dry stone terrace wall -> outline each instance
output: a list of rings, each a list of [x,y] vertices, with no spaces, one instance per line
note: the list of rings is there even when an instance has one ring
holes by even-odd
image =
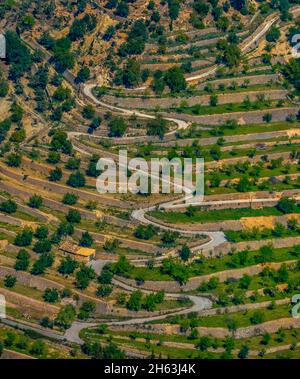
[[[161,55],[157,53],[158,54],[146,54],[141,57],[141,59],[140,63],[143,64],[151,64],[153,61],[154,65],[156,62],[158,63],[162,62],[168,64],[166,63],[173,64],[182,64],[183,60],[190,60],[190,56],[188,53],[176,54],[169,54]],[[201,52],[201,58],[198,59],[203,59],[207,57],[203,55],[205,51],[208,54],[208,50],[203,49]],[[133,89],[132,88],[132,92],[138,92]],[[130,90],[127,92],[131,92]]]
[[[239,339],[244,338],[248,338],[254,336],[261,335],[265,333],[271,333],[269,334],[276,333],[280,328],[287,329],[293,328],[300,329],[300,319],[289,317],[291,318],[284,318],[282,319],[269,321],[259,325],[254,325],[242,328],[237,329],[235,333],[235,338]]]
[[[42,212],[37,209],[30,208],[30,207],[18,203],[18,210],[19,210],[30,215],[35,217],[39,220],[43,222],[45,222],[49,221],[49,216],[46,214]],[[12,219],[14,219],[13,217],[9,216],[6,214],[4,214],[4,218],[7,217],[7,220]],[[27,222],[28,224],[29,222],[25,220],[23,220],[25,221],[20,220],[20,225],[21,225]],[[6,198],[0,195],[0,200],[3,201],[7,200]],[[17,224],[18,219],[15,219],[16,221],[15,225],[18,225],[18,222]],[[1,189],[1,185],[0,187]]]
[[[218,247],[214,248],[213,255],[215,256],[219,255],[226,254],[232,251],[237,252],[242,251],[246,249],[248,250],[255,251],[264,246],[270,244],[275,248],[282,248],[291,247],[300,244],[300,237],[289,237],[285,238],[278,238],[261,240],[253,241],[247,241],[235,243],[226,242]]]
[[[37,162],[28,158],[23,156],[22,159],[22,166],[23,170],[25,168],[31,171],[34,171],[40,174],[41,173],[47,177],[48,177],[51,171],[52,170],[53,170],[55,166],[45,165],[47,164]],[[96,179],[85,175],[86,185],[96,187]],[[62,181],[67,181],[70,175],[73,171],[62,170]]]
[[[183,63],[181,62],[155,62],[151,63],[145,63],[141,65],[142,70],[143,69],[158,70],[166,70],[171,67],[175,66],[179,66]],[[212,58],[202,59],[196,60],[191,62],[191,65],[193,68],[198,67],[207,66],[213,63],[214,63],[215,59],[213,56]],[[130,95],[130,93],[127,94]]]
[[[44,278],[40,276],[34,276],[28,273],[17,271],[11,268],[0,266],[0,277],[3,278],[7,275],[12,275],[17,278],[17,282],[25,286],[36,288],[43,291],[47,288],[55,288],[61,290],[65,288],[62,284],[57,283],[51,280]],[[106,313],[110,311],[110,307],[109,304],[95,298],[92,299],[96,303],[96,308],[97,312],[102,313]],[[86,301],[91,299],[91,298],[83,294],[79,294],[79,299],[80,297],[79,303]]]
[[[5,349],[2,354],[0,358],[0,360],[13,359],[36,359],[33,357],[28,355],[13,351]]]
[[[300,189],[289,189],[291,190],[273,191],[263,191],[251,192],[251,194],[247,193],[237,193],[221,194],[211,195],[205,196],[205,201],[231,200],[235,200],[235,201],[247,199],[250,201],[254,199],[269,198],[276,198],[281,199],[279,198],[283,196],[290,197],[298,195],[300,193]]]
[[[53,191],[62,195],[66,193],[71,192],[78,195],[81,199],[89,201],[90,200],[99,202],[105,205],[118,207],[126,209],[131,209],[133,205],[123,201],[112,198],[105,197],[95,193],[87,191],[61,185],[36,178],[29,176],[23,175],[9,169],[4,166],[0,165],[0,173],[11,178],[16,180],[20,183],[32,185],[47,191]]]
[[[121,244],[121,247],[123,247],[142,251],[153,254],[162,253],[164,250],[161,248],[150,243],[136,241],[116,236],[115,238],[119,240]],[[107,238],[108,237],[104,234],[97,233],[93,232],[89,232],[89,233],[93,238],[96,242],[98,242],[103,243]],[[80,238],[84,230],[77,228],[75,228],[74,235],[75,237]],[[110,234],[109,238],[113,238],[112,234],[111,236]]]
[[[300,135],[300,129],[292,128],[291,129],[273,132],[272,131],[268,132],[248,134],[237,135],[223,136],[226,143],[234,142],[253,141],[258,141],[267,139],[278,138],[291,137],[295,136]],[[174,136],[172,141],[168,141],[166,138],[160,141],[159,142],[158,146],[167,147],[177,146],[179,147],[190,146],[197,141],[201,146],[206,146],[216,144],[219,138],[219,137],[196,138],[174,139]],[[263,130],[267,130],[268,126],[267,124]]]
[[[208,231],[229,230],[240,230],[242,229],[242,225],[240,221],[238,220],[228,220],[226,221],[221,222],[203,223],[194,223],[190,222],[186,224],[176,224],[176,228],[181,230],[183,231],[188,230],[192,230],[201,233],[201,231]],[[157,223],[161,224],[162,225],[169,226],[171,225],[167,223],[155,218],[148,215],[147,214],[146,218],[151,221]]]
[[[80,213],[83,218],[91,219],[96,221],[100,218],[102,218],[107,222],[115,225],[121,227],[126,227],[132,229],[135,227],[129,220],[124,220],[111,215],[88,211],[89,210],[84,209],[76,208]],[[11,185],[7,182],[0,181],[0,188],[5,191],[12,195],[20,197],[27,201],[31,196],[32,194],[26,191],[23,191]],[[45,206],[55,210],[67,212],[69,209],[73,209],[74,207],[69,206],[57,201],[47,198],[43,197],[43,203]],[[18,203],[19,209],[27,211],[30,210],[30,213],[36,216],[43,221],[48,221],[49,218],[50,217],[35,209],[29,208]],[[8,216],[2,215],[0,216],[4,218]]]
[[[219,84],[223,84],[226,86],[230,85],[233,82],[240,86],[246,81],[249,81],[249,85],[266,84],[270,82],[275,82],[281,77],[277,74],[264,74],[260,75],[247,76],[233,77],[214,80],[210,80],[206,82],[200,84],[195,87],[199,90],[204,90],[205,88],[208,84],[212,86],[214,88],[218,88]]]
[[[190,38],[203,36],[212,33],[217,33],[219,30],[217,28],[213,27],[208,27],[208,28],[197,30],[193,30],[181,31]],[[168,39],[173,40],[175,40],[177,35],[177,33],[173,33],[169,35],[168,34]]]
[[[205,282],[214,277],[218,278],[220,282],[224,282],[230,278],[240,279],[245,273],[251,276],[256,275],[263,271],[264,267],[270,267],[276,270],[280,268],[283,263],[285,263],[290,266],[294,265],[296,261],[287,261],[289,262],[270,263],[267,265],[262,264],[238,269],[224,271],[195,277],[189,279],[186,284],[181,286],[180,284],[172,280],[168,281],[153,281],[145,280],[143,284],[138,287],[145,290],[157,291],[162,290],[171,293],[178,293],[187,291],[196,290],[201,283]],[[135,280],[121,277],[115,277],[119,280],[133,287],[137,287]]]
[[[157,254],[163,253],[164,249],[149,243],[132,240],[125,238],[118,237],[117,239],[120,241],[122,247],[134,249],[143,251],[149,253],[153,254]],[[31,225],[32,223],[20,220],[16,218],[0,213],[0,221],[8,224],[15,225],[22,227],[26,225]],[[121,227],[128,227],[133,228],[129,221],[118,219],[112,216],[105,216],[104,219],[108,222],[110,222]],[[103,243],[106,239],[105,234],[90,232],[95,241]],[[79,228],[75,228],[74,236],[80,238],[84,230]],[[44,216],[43,221],[48,222],[50,217]],[[63,208],[70,209],[62,204],[62,206],[59,210],[61,211]],[[29,208],[25,207],[23,208],[28,212]],[[52,202],[55,206],[59,203]],[[43,204],[47,205],[47,199]],[[23,206],[18,204],[19,208]],[[51,200],[49,204],[51,206]],[[95,219],[96,221],[96,217],[94,214]],[[9,234],[7,231],[4,232]],[[15,234],[13,232],[13,237]],[[51,221],[54,222],[54,220]]]
[[[190,107],[197,104],[206,105],[210,105],[210,94],[198,96],[188,97],[150,98],[145,98],[141,97],[133,98],[125,98],[108,95],[103,96],[103,101],[107,103],[112,104],[115,106],[132,109],[154,109],[158,107],[165,109],[175,106],[179,106],[185,101]],[[241,103],[248,96],[251,102],[257,100],[257,95],[264,95],[266,99],[275,100],[284,99],[289,92],[286,90],[273,90],[269,90],[227,93],[222,93],[218,95],[218,104]]]
[[[121,242],[121,247],[133,249],[152,254],[161,254],[166,250],[150,243],[142,242],[120,237],[115,237]],[[16,218],[2,214],[0,214],[0,221],[8,224],[23,227],[27,225],[31,226],[32,223],[20,220]],[[90,232],[90,234],[96,242],[104,243],[107,238],[105,234]],[[75,228],[74,237],[81,238],[82,234],[85,231],[79,228]],[[14,237],[17,234],[3,229],[3,232]],[[121,223],[119,226],[124,227]],[[12,247],[14,246],[8,245]],[[122,221],[124,220],[119,220]],[[1,232],[1,227],[0,230]]]
[[[197,47],[198,48],[200,47],[213,45],[217,43],[220,39],[220,37],[217,37],[208,39],[196,41],[190,41],[189,43],[185,44],[181,44],[169,47],[166,50],[166,54],[171,53],[179,51],[179,52],[182,51],[188,50],[188,49]]]
[[[139,310],[138,312],[134,311],[127,310],[126,308],[116,308],[115,307],[114,312],[115,317],[116,315],[120,317],[127,317],[134,318],[138,317],[140,318],[144,317],[146,318],[150,316],[150,317],[163,315],[174,312],[174,309],[161,311],[147,311]],[[183,308],[176,308],[176,312],[177,310],[178,312],[186,308],[181,307]]]
[[[266,113],[270,113],[272,116],[272,121],[275,122],[286,121],[287,116],[291,115],[295,115],[299,112],[299,107],[290,107],[288,108],[276,108],[245,112],[234,112],[221,114],[194,116],[186,114],[168,113],[162,112],[161,115],[165,117],[176,118],[189,122],[193,122],[206,125],[216,125],[223,124],[225,121],[235,119],[241,124],[246,124],[263,123],[263,117]]]
[[[38,312],[41,317],[46,316],[52,318],[59,312],[59,307],[40,301],[35,300],[30,298],[11,291],[7,290],[3,288],[0,288],[0,294],[5,296],[6,302],[16,305],[21,308],[23,314],[32,314],[32,312]]]
[[[13,217],[8,216],[5,214],[0,213],[0,222],[1,222],[12,225],[22,226],[23,224],[21,220],[13,218]]]
[[[223,314],[239,312],[241,311],[257,309],[266,308],[273,302],[271,301],[264,301],[266,302],[251,303],[221,308],[215,308],[203,310],[197,313],[201,316],[207,316]],[[280,305],[289,304],[291,300],[290,298],[287,298],[283,299],[275,300],[276,305]]]
[[[175,134],[170,134],[161,139],[159,137],[147,136],[138,136],[134,138],[135,144],[143,144],[152,142],[160,146],[167,147],[176,146],[180,147],[192,145],[196,140],[201,146],[211,145],[216,143],[219,137],[193,138],[185,138],[181,139],[177,138]],[[292,127],[291,124],[291,129],[273,132],[273,131],[260,133],[246,134],[226,136],[223,137],[226,142],[235,142],[252,141],[256,140],[259,141],[267,139],[286,137],[291,137],[299,135],[300,130]],[[132,145],[133,142],[132,138],[123,137],[121,138],[110,138],[112,145]],[[75,146],[84,148],[88,151],[92,151],[93,148],[89,148],[87,145],[81,144],[76,139]],[[115,158],[114,154],[105,152],[105,156]],[[264,131],[272,124],[265,124]],[[268,113],[267,109],[263,114]],[[288,115],[293,112],[286,112]],[[178,114],[177,116],[181,117],[182,115]],[[231,119],[236,117],[227,117]],[[229,114],[234,116],[234,113]],[[285,122],[285,117],[284,120],[280,120]],[[242,121],[239,118],[238,121]]]
[[[245,157],[246,156],[243,157],[229,158],[218,161],[211,161],[206,163],[205,166],[208,169],[221,168],[219,167],[225,166],[231,164],[235,164],[239,162],[245,162],[245,160],[247,160],[252,164],[259,162],[260,162],[262,157],[266,155],[267,155],[270,160],[275,159],[282,158],[287,161],[290,161],[290,152],[270,153],[268,155],[268,151],[264,151],[266,152],[263,154],[257,155],[251,158]],[[264,179],[265,178],[259,178],[260,181]],[[229,180],[224,179],[224,183],[225,182]]]
[[[246,327],[238,328],[234,333],[234,337],[237,339],[247,338],[255,336],[262,335],[265,333],[276,333],[280,328],[287,329],[293,328],[300,329],[300,318],[296,319],[291,317],[292,318],[284,318],[276,320],[269,321],[258,325],[253,325]],[[148,325],[140,326],[123,326],[122,328],[119,326],[114,327],[115,330],[131,331],[132,330],[143,332],[152,332],[162,334],[182,334],[181,330],[179,325],[161,324]],[[227,329],[220,327],[197,327],[200,336],[211,336],[217,338],[225,338],[228,336],[232,336],[232,332]]]
[[[298,196],[300,191],[299,189],[293,189],[291,190],[284,190],[280,192],[272,191],[260,191],[248,193],[231,193],[227,194],[207,195],[205,196],[204,201],[199,208],[206,210],[226,209],[232,207],[232,203],[222,204],[223,203],[210,204],[207,202],[216,201],[229,201],[234,200],[234,208],[241,208],[250,207],[254,208],[268,205],[263,202],[258,201],[254,203],[253,200],[258,198],[258,200],[263,198],[274,199],[274,204],[272,201],[271,204],[275,205],[280,198],[284,196],[289,197]],[[183,202],[181,207],[176,208],[176,212],[185,211],[188,205]],[[248,200],[243,202],[239,202],[239,200]],[[151,217],[148,214],[147,217]]]

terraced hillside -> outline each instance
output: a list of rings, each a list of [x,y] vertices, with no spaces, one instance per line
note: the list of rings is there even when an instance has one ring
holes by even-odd
[[[0,61],[0,291],[5,301],[6,316],[0,319],[0,354],[4,358],[145,358],[300,358],[299,319],[292,317],[292,297],[300,291],[300,115],[299,107],[300,59],[295,55],[294,36],[300,33],[300,8],[295,1],[270,2],[209,0],[169,1],[27,1],[2,1],[0,5],[0,31],[6,39],[6,58]],[[144,158],[146,170],[152,158],[166,159],[204,158],[204,198],[176,193],[98,192],[99,157],[117,161],[120,150],[126,150],[129,158]],[[130,177],[134,169],[129,168],[124,175]],[[112,185],[122,185],[121,178]],[[155,175],[146,174],[147,181]]]

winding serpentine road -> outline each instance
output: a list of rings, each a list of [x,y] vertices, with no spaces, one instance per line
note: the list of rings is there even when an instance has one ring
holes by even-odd
[[[144,224],[151,224],[165,230],[176,231],[182,234],[195,235],[201,234],[209,237],[210,241],[200,246],[194,248],[193,251],[199,251],[210,250],[227,241],[226,240],[224,233],[219,231],[214,232],[200,231],[187,231],[174,227],[163,225],[158,222],[155,222],[146,218],[145,214],[150,211],[155,209],[155,207],[151,207],[149,208],[139,209],[132,211],[132,218]],[[108,104],[96,98],[93,93],[93,89],[97,86],[94,84],[86,84],[83,88],[84,95],[98,105],[124,114],[128,116],[134,115],[143,118],[150,119],[154,119],[155,115],[151,115],[135,110],[130,110]],[[279,18],[279,14],[275,14],[265,21],[260,30],[257,29],[249,40],[240,45],[242,53],[247,53],[249,49],[264,35]],[[177,129],[169,132],[168,134],[173,134],[180,130],[186,129],[191,123],[175,118],[165,118],[165,119],[174,123],[177,125]],[[187,79],[188,81],[199,80],[214,74],[220,65],[216,65],[211,68],[208,68],[205,72]],[[177,200],[160,204],[159,209],[173,209],[181,207],[183,205],[177,203],[181,200]],[[192,195],[185,196],[181,201],[188,198],[188,204],[199,205],[203,205],[203,198],[199,201],[192,200]],[[242,201],[231,200],[233,201],[216,201],[210,203],[217,204],[235,204]],[[80,133],[69,133],[70,139],[80,135]],[[259,199],[254,201],[264,202],[273,201],[269,199]],[[74,147],[83,154],[87,154],[86,152],[79,148]],[[134,143],[134,137],[131,137],[133,141]],[[186,190],[183,186],[182,190]]]
[[[147,224],[152,224],[162,229],[177,231],[184,234],[196,235],[201,234],[208,236],[211,240],[198,248],[201,249],[212,249],[226,241],[225,236],[223,232],[186,231],[169,226],[162,225],[149,220],[145,217],[145,213],[155,208],[153,207],[150,208],[140,209],[132,211],[132,217],[140,222]],[[180,314],[186,314],[192,312],[198,312],[207,308],[211,308],[212,303],[208,298],[197,296],[185,295],[185,297],[190,299],[193,303],[192,307],[172,312],[162,315],[147,317],[137,318],[124,321],[116,321],[108,322],[109,325],[118,325],[141,324],[155,320],[163,319],[171,315]],[[98,105],[124,114],[128,116],[133,115],[143,118],[154,119],[155,116],[132,110],[128,110],[101,102],[95,97],[92,91],[96,86],[95,84],[86,84],[83,89],[84,95]],[[64,336],[58,335],[51,333],[51,338],[56,338],[62,340],[62,337],[70,342],[83,343],[79,336],[80,331],[85,328],[96,326],[98,323],[74,322],[69,330],[67,330]],[[266,22],[262,29],[241,49],[244,52],[264,35],[278,18],[277,16]],[[173,118],[164,118],[174,123],[177,125],[177,129],[169,132],[168,134],[172,134],[181,129],[185,129],[191,124],[185,121]],[[186,80],[191,81],[201,79],[211,75],[215,73],[218,67],[217,65],[202,73]],[[113,278],[113,284],[131,292],[137,289]],[[160,204],[160,208],[166,208],[171,209],[180,206],[177,199],[176,201]],[[67,137],[71,140],[86,133],[69,132]],[[182,297],[182,294],[168,294],[167,292],[166,297],[176,299]],[[75,146],[73,147],[81,153],[91,155]],[[142,290],[145,293],[150,293],[151,291]],[[41,333],[50,333],[46,330]],[[270,201],[270,199],[265,199],[265,201]],[[202,200],[201,202],[196,205],[202,204]],[[191,199],[191,195],[188,197]]]
[[[173,231],[176,231],[182,234],[195,235],[201,234],[209,237],[210,241],[193,249],[195,251],[211,250],[226,241],[224,233],[219,231],[214,232],[200,231],[184,231],[178,228],[164,225],[162,225],[146,218],[145,214],[150,211],[155,209],[155,207],[151,207],[149,208],[139,209],[132,211],[132,218],[144,224],[151,224],[162,229]],[[83,94],[93,102],[99,106],[130,116],[134,115],[146,119],[155,119],[155,115],[151,115],[146,113],[135,110],[130,110],[108,104],[100,100],[93,94],[93,89],[98,85],[94,84],[85,84],[83,88]],[[266,22],[262,29],[255,34],[245,45],[241,47],[241,51],[245,52],[265,34],[279,17],[278,14]],[[177,126],[176,130],[171,131],[166,134],[173,134],[180,130],[186,129],[191,123],[175,118],[164,118],[168,121],[175,123]],[[219,66],[217,65],[203,73],[188,79],[189,81],[196,80],[206,77],[215,73]],[[178,203],[178,200],[160,204],[160,209],[174,209],[183,205]],[[86,135],[86,133],[74,132],[69,132],[67,137],[71,140],[81,135]],[[193,202],[191,194],[188,198],[188,204],[199,205],[203,204],[203,200]],[[76,150],[83,154],[90,155],[85,151],[75,146],[74,147]],[[232,201],[228,203],[236,204],[239,201]],[[186,195],[181,201],[187,199]],[[135,137],[131,137],[133,142]],[[223,204],[228,202],[219,202]],[[183,186],[182,190],[186,190]],[[190,193],[187,190],[186,193]],[[269,201],[266,198],[265,201]]]
[[[193,249],[206,250],[210,250],[226,241],[225,236],[223,232],[190,231],[186,231],[173,227],[159,224],[145,217],[146,212],[153,210],[156,207],[150,207],[132,211],[132,218],[144,224],[151,224],[162,229],[176,231],[182,234],[196,235],[201,234],[208,236],[211,240],[207,243]],[[198,312],[205,308],[209,308],[213,305],[210,300],[203,297],[186,295],[195,304],[190,308],[163,315],[134,319],[123,321],[114,321],[107,324],[112,325],[118,325],[141,324],[146,322],[165,318],[173,314],[184,314],[192,312]],[[139,111],[130,110],[104,103],[94,96],[93,89],[97,86],[94,84],[86,84],[83,89],[84,95],[98,105],[124,114],[128,116],[134,115],[142,118],[153,119],[156,117]],[[83,343],[79,336],[81,330],[88,327],[96,326],[98,324],[91,323],[74,322],[71,328],[66,331],[65,338],[70,341],[78,343]],[[246,52],[251,45],[259,40],[269,29],[278,18],[278,15],[269,20],[257,34],[241,48],[242,52]],[[171,118],[166,118],[166,120],[173,122],[177,125],[177,129],[170,132],[167,134],[173,134],[178,130],[187,128],[190,124],[182,120]],[[196,80],[210,76],[216,72],[218,66],[214,66],[205,72],[188,79],[188,81]],[[177,200],[160,204],[160,208],[166,208],[171,209],[181,206]],[[122,288],[128,291],[132,291],[136,289],[118,280],[113,279],[113,284]],[[75,133],[70,132],[68,136],[70,140],[86,133]],[[173,298],[179,298],[183,294],[166,294],[166,297]],[[90,155],[89,153],[75,146],[73,147],[81,153]],[[236,203],[241,201],[221,201],[218,203]],[[272,200],[268,199],[262,199],[266,202]],[[204,203],[201,200],[197,205]],[[142,291],[148,293],[152,291]],[[190,194],[189,200],[192,198]]]

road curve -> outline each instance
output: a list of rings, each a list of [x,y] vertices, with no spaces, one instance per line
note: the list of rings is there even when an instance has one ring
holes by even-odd
[[[98,86],[95,84],[85,84],[83,88],[83,92],[86,97],[89,98],[95,103],[101,106],[124,114],[128,116],[130,116],[134,115],[142,118],[151,119],[155,119],[156,117],[155,115],[151,115],[135,110],[130,110],[123,108],[114,106],[101,101],[95,97],[93,93],[93,89]],[[177,126],[177,128],[165,134],[168,135],[175,134],[178,130],[182,130],[187,128],[190,124],[190,123],[183,120],[180,120],[175,118],[171,118],[165,117],[165,120],[175,123]],[[134,141],[136,137],[127,137],[130,138]]]
[[[116,321],[106,322],[107,325],[116,325],[120,326],[125,325],[130,325],[145,324],[143,323],[164,319],[170,316],[187,314],[193,312],[199,312],[205,309],[208,309],[212,307],[212,303],[210,299],[200,296],[195,296],[183,294],[166,293],[164,297],[171,299],[179,299],[185,297],[193,302],[193,306],[177,311],[166,313],[162,315],[152,316],[146,317],[134,318],[129,320],[121,321]],[[70,328],[66,332],[64,336],[66,340],[80,344],[84,343],[83,342],[79,335],[81,331],[86,328],[94,327],[100,324],[98,323],[82,322],[74,322]],[[112,283],[117,286],[131,292],[138,289],[128,285],[117,279],[113,279]],[[152,293],[155,291],[144,290],[140,290],[146,294]]]

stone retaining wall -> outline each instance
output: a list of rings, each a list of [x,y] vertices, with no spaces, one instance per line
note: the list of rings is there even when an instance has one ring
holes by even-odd
[[[12,275],[16,277],[19,283],[25,286],[36,288],[43,291],[47,288],[55,288],[61,290],[65,288],[62,284],[57,283],[53,281],[40,276],[35,276],[25,272],[18,271],[8,267],[0,266],[0,277],[3,278],[7,275]],[[111,311],[109,304],[103,301],[93,298],[92,300],[96,303],[96,312],[101,313],[107,313]],[[91,298],[83,294],[79,294],[79,304],[83,302],[91,299]]]
[[[188,97],[146,98],[141,97],[131,98],[117,97],[109,95],[103,96],[102,100],[107,103],[112,104],[115,106],[131,109],[154,109],[158,108],[163,109],[174,107],[174,106],[179,107],[183,102],[190,106],[200,104],[205,106],[210,104],[210,94],[205,95]],[[241,103],[245,98],[249,97],[250,101],[256,101],[258,95],[264,95],[266,99],[275,100],[284,99],[289,92],[286,90],[278,90],[268,89],[270,90],[255,91],[224,93],[218,94],[218,104]]]
[[[293,328],[300,329],[300,318],[296,319],[291,317],[292,318],[284,318],[270,321],[257,325],[250,325],[252,326],[238,328],[234,333],[234,338],[239,339],[262,335],[265,333],[276,333],[280,328],[287,329]],[[155,333],[169,335],[173,334],[183,335],[179,325],[163,324],[149,324],[144,326],[139,325],[111,326],[110,329],[117,331],[125,331],[129,332],[134,331],[145,333]],[[220,338],[224,339],[228,336],[232,336],[232,332],[225,328],[219,327],[197,327],[200,336],[211,336],[215,338]]]
[[[131,208],[131,205],[126,202],[116,199],[102,196],[98,194],[91,192],[61,185],[56,183],[50,182],[36,178],[20,174],[14,171],[8,169],[4,166],[0,165],[0,173],[18,181],[20,183],[24,182],[42,189],[49,191],[54,191],[59,194],[64,195],[65,193],[72,192],[78,195],[81,199],[89,201],[89,200],[96,201],[109,206],[114,206],[129,209]]]
[[[191,278],[188,280],[186,284],[181,286],[180,284],[172,280],[166,281],[152,281],[146,280],[142,285],[138,286],[140,288],[146,290],[156,291],[163,290],[170,293],[178,293],[188,291],[195,290],[203,283],[214,277],[218,278],[220,282],[225,282],[228,278],[240,279],[245,273],[251,276],[256,275],[263,271],[264,267],[270,267],[276,270],[280,268],[283,263],[285,263],[288,265],[294,265],[296,261],[288,261],[286,262],[270,263],[266,265],[262,264],[232,270],[228,270],[200,276]],[[121,277],[117,277],[117,279],[133,287],[137,287],[136,283],[136,280]]]
[[[213,88],[218,88],[219,84],[229,85],[233,82],[234,82],[239,86],[243,85],[245,81],[249,81],[249,85],[265,84],[272,81],[273,82],[277,81],[279,79],[279,75],[277,74],[264,74],[264,75],[242,76],[238,77],[224,78],[214,80],[210,80],[204,83],[201,83],[195,87],[199,90],[204,90],[208,83],[209,84],[213,86]]]
[[[8,290],[0,287],[0,295],[4,295],[7,303],[11,303],[17,306],[21,310],[23,314],[27,314],[32,315],[33,312],[38,313],[41,318],[47,316],[51,318],[55,317],[59,310],[59,307],[40,301],[35,300],[30,298]]]
[[[0,188],[15,196],[21,197],[28,201],[32,194],[26,191],[23,191],[14,187],[7,182],[0,181]],[[135,227],[130,220],[124,220],[114,216],[103,213],[103,219],[107,221],[107,222],[120,227],[124,227],[132,229]],[[43,197],[43,204],[47,207],[57,210],[66,212],[74,207],[69,206],[55,200]],[[76,208],[80,213],[83,218],[91,219],[96,221],[98,219],[102,217],[102,212],[101,217],[95,212],[93,212],[83,209]],[[37,210],[30,208],[30,214],[32,210],[32,213],[43,221],[48,221],[48,217],[41,212]],[[19,209],[24,210],[28,213],[29,208],[20,204],[18,204]],[[72,192],[72,190],[69,191]]]
[[[194,116],[186,114],[170,113],[161,112],[163,117],[176,118],[189,122],[193,122],[205,125],[216,125],[223,124],[225,121],[235,119],[241,124],[255,124],[263,122],[263,116],[267,113],[272,114],[272,121],[275,122],[286,121],[287,116],[291,115],[295,115],[299,112],[299,107],[291,107],[287,108],[276,108],[245,112],[236,112],[220,114],[198,116]]]
[[[237,231],[245,229],[243,222],[244,217],[239,220],[229,220],[210,222],[190,222],[186,224],[182,223],[175,224],[177,228],[183,231],[187,230],[201,233],[203,231]],[[282,224],[286,226],[289,219],[291,219],[291,215],[284,215],[280,216],[263,216],[264,220],[269,219],[274,225],[276,221],[277,222]],[[148,215],[147,214],[147,219],[148,219],[154,222],[158,222],[167,226],[171,225],[165,222],[164,222]],[[293,217],[299,221],[299,215],[294,213]],[[256,217],[245,217],[248,219],[254,221]],[[211,207],[210,210],[215,208]],[[267,206],[271,206],[268,203]],[[246,205],[243,207],[247,207]]]
[[[294,236],[296,237],[278,238],[261,240],[253,241],[246,241],[242,242],[234,243],[227,242],[214,248],[214,255],[226,254],[233,250],[236,252],[242,251],[246,249],[253,251],[257,250],[263,246],[270,244],[275,248],[280,248],[291,247],[300,244],[300,236]]]

